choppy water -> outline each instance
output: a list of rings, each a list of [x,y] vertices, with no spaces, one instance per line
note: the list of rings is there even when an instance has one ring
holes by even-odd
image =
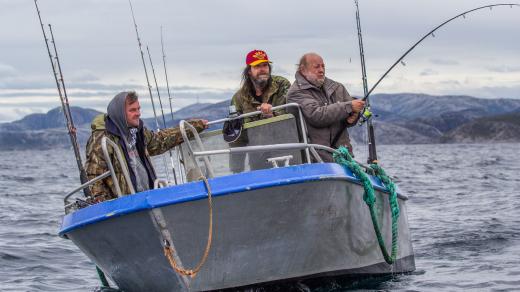
[[[388,173],[396,177],[400,187],[410,198],[408,202],[408,214],[416,257],[417,272],[406,275],[344,283],[336,282],[323,284],[319,291],[366,290],[432,291],[507,291],[520,290],[520,144],[491,144],[487,145],[411,145],[379,146],[380,159]],[[92,291],[99,283],[93,264],[69,241],[56,236],[63,212],[63,195],[77,185],[78,180],[72,150],[55,150],[51,151],[20,151],[0,152],[0,291]]]

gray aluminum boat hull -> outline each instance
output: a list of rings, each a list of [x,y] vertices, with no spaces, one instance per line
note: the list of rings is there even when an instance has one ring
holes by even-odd
[[[124,291],[187,291],[210,290],[244,286],[290,279],[340,275],[375,275],[415,271],[414,257],[407,217],[406,201],[400,198],[399,237],[398,261],[393,266],[385,263],[375,235],[368,208],[363,200],[363,188],[358,184],[350,181],[331,178],[285,185],[272,186],[213,197],[213,239],[208,258],[200,272],[195,278],[181,277],[173,270],[163,254],[161,236],[152,219],[151,210],[143,210],[90,224],[69,231],[65,234]],[[181,263],[184,268],[193,268],[202,257],[208,236],[208,201],[204,199],[173,204],[160,207]],[[388,251],[391,247],[391,219],[387,193],[376,190],[378,214]]]

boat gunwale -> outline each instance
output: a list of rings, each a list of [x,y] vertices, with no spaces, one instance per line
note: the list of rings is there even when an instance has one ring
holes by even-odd
[[[155,208],[192,201],[207,199],[207,191],[203,181],[197,181],[138,193],[95,204],[68,214],[63,217],[61,228],[58,233],[61,237],[67,238],[66,234],[76,229],[112,218]],[[259,189],[316,181],[337,180],[345,180],[360,185],[360,180],[347,168],[335,163],[315,163],[251,171],[208,179],[213,197],[234,194]],[[387,193],[388,191],[377,177],[369,175],[372,184],[376,190]],[[399,199],[408,200],[406,196],[398,194]],[[171,195],[172,190],[176,195]]]

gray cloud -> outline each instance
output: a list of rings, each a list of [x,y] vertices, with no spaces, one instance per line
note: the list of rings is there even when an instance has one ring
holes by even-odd
[[[440,84],[448,86],[460,86],[461,84],[461,82],[457,80],[443,80],[439,82]]]
[[[489,97],[494,97],[509,98],[520,99],[520,85],[515,85],[517,86],[486,86],[481,88],[482,94],[483,94]]]
[[[438,75],[440,74],[436,71],[430,68],[428,68],[424,70],[420,73],[420,76],[427,76]]]
[[[504,73],[511,73],[520,72],[520,65],[516,66],[513,66],[503,65],[501,66],[491,66],[486,68],[491,72]]]
[[[0,78],[5,78],[12,77],[16,76],[16,72],[15,68],[9,65],[4,64],[0,63]]]
[[[159,27],[163,26],[169,80],[179,105],[187,105],[198,98],[217,101],[227,98],[238,86],[245,55],[249,50],[257,48],[266,50],[274,63],[274,73],[293,79],[296,63],[302,54],[311,51],[320,52],[326,61],[328,74],[339,81],[351,80],[354,90],[362,91],[359,83],[360,75],[354,5],[350,1],[330,0],[325,4],[303,0],[265,0],[261,5],[273,8],[259,21],[251,19],[249,2],[232,0],[204,1],[197,3],[191,1],[133,0],[142,43],[150,47],[163,98],[167,95],[164,85]],[[47,0],[39,2],[43,22],[52,23],[70,96],[97,103],[121,90],[136,89],[143,97],[148,95],[128,3],[120,0],[85,0],[81,1]],[[450,24],[424,42],[406,58],[407,66],[392,71],[395,76],[402,74],[419,89],[425,81],[419,77],[431,75],[437,69],[439,77],[457,68],[460,75],[471,75],[480,70],[487,70],[511,78],[520,66],[517,55],[520,48],[520,39],[511,37],[519,26],[518,9],[497,8],[492,11],[482,11]],[[443,21],[465,10],[489,3],[483,0],[428,0],[418,1],[406,0],[384,1],[367,0],[360,3],[368,78],[378,77],[407,49],[425,33]],[[7,58],[0,61],[0,101],[18,97],[27,109],[31,101],[54,96],[56,92],[48,58],[32,1],[0,0],[0,27],[13,29],[0,29],[0,56]],[[493,87],[493,82],[479,79],[472,90],[488,87],[489,92],[496,88],[498,94],[506,89]],[[458,90],[453,84],[436,83],[427,88]],[[391,88],[396,91],[408,91],[402,81]],[[450,71],[435,68],[431,65],[450,66]],[[423,72],[414,75],[408,72]]]
[[[453,66],[461,64],[458,61],[449,59],[441,59],[433,58],[435,59],[430,59],[430,62],[437,65],[442,65]]]
[[[93,72],[89,70],[84,69],[84,70],[75,71],[72,75],[70,79],[75,82],[98,82],[100,81],[100,77],[98,76]]]

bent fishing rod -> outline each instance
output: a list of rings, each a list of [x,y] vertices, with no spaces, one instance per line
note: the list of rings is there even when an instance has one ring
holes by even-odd
[[[489,8],[491,11],[493,7],[500,6],[509,6],[513,9],[513,6],[520,6],[520,4],[512,3],[505,3],[501,4],[497,4],[487,5],[475,8],[461,13],[445,21],[427,33],[413,45],[388,69],[365,95],[363,98],[365,101],[372,92],[379,84],[394,68],[398,64],[414,49],[424,40],[429,36],[435,37],[434,32],[436,31],[445,25],[456,19],[461,17],[465,18],[467,14],[471,13],[475,11],[487,8]]]
[[[48,25],[54,50],[54,57],[49,46],[49,40],[47,37],[41,17],[40,11],[36,0],[34,0],[35,5],[42,31],[42,32],[47,50],[57,88],[63,112],[66,120],[68,132],[73,149],[80,175],[80,180],[83,185],[88,181],[86,172],[83,166],[76,134],[76,130],[70,109],[66,88],[60,63],[56,44],[52,30],[51,24]],[[84,188],[83,192],[86,198],[90,196],[90,188]],[[56,63],[55,65],[54,59]]]
[[[143,53],[141,41],[138,30],[138,27],[136,23],[135,17],[131,0],[128,0],[129,5],[131,10],[131,13],[136,34],[138,45],[142,62],[146,78],[148,90],[153,110],[156,126],[157,131],[160,132],[160,128],[156,111],[155,106],[155,105],[152,93],[152,87],[149,80],[148,73],[144,57],[144,53]],[[168,169],[167,165],[166,160],[163,155],[163,161],[167,176],[167,177],[169,181],[169,174],[167,170]]]
[[[150,51],[148,46],[146,47],[152,72],[152,76],[153,76],[156,88],[157,94],[159,101],[161,111],[163,123],[164,128],[167,128],[166,123],[165,116],[164,112],[158,84],[154,68]],[[174,179],[175,184],[177,184],[177,178],[172,153],[170,148],[169,150],[168,150],[172,168]],[[168,178],[169,180],[169,175]]]
[[[366,74],[362,40],[359,16],[358,0],[355,0],[356,6],[356,15],[358,30],[358,35],[362,67],[364,94],[363,100],[366,102],[365,107],[362,112],[361,122],[359,123],[367,122],[368,142],[369,152],[368,163],[377,163],[377,158],[374,129],[372,122],[372,115],[370,108],[369,96],[385,77],[394,69],[397,64],[401,63],[404,58],[424,40],[429,36],[435,37],[434,32],[454,20],[461,17],[465,18],[467,14],[471,13],[475,11],[487,8],[491,9],[496,6],[509,6],[513,9],[513,6],[520,6],[520,4],[511,3],[505,4],[495,4],[482,6],[461,13],[445,21],[427,33],[407,50],[380,78],[367,93]]]

